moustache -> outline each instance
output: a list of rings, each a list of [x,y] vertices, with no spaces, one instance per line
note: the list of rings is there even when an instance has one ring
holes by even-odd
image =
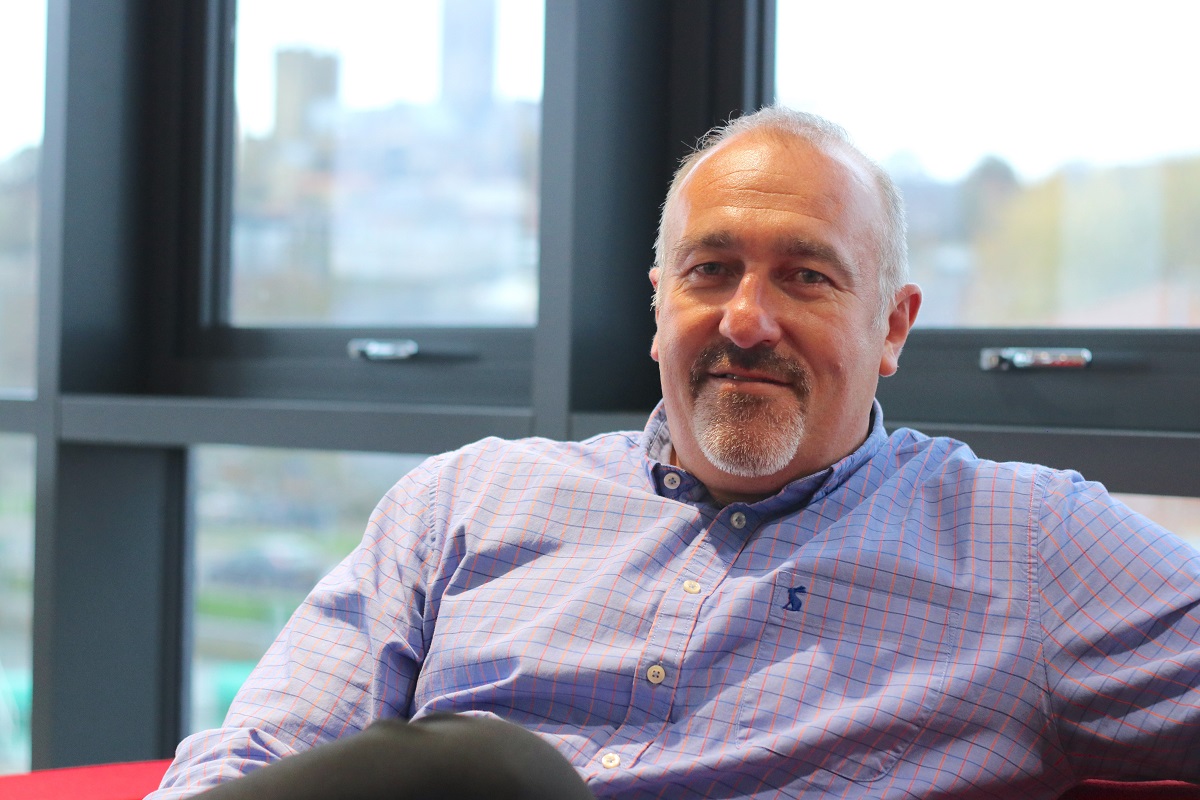
[[[690,381],[693,397],[698,395],[704,383],[713,372],[721,372],[730,367],[764,373],[773,379],[791,385],[800,396],[807,395],[809,388],[808,372],[799,364],[766,347],[743,349],[729,342],[723,342],[708,346],[698,354],[690,372]]]

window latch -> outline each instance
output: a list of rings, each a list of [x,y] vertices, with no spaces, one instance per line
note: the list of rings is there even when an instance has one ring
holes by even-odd
[[[1080,369],[1088,367],[1092,361],[1092,352],[1086,348],[1014,347],[986,348],[980,351],[980,369],[984,371],[1005,371],[1013,369],[1027,370],[1032,369]]]
[[[350,340],[347,346],[348,354],[353,358],[371,361],[391,361],[408,360],[417,354],[419,350],[418,343],[410,339],[384,340],[360,338]]]

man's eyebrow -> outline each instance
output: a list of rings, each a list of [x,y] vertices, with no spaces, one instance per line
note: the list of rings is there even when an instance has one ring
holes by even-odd
[[[720,250],[732,249],[738,245],[738,238],[729,231],[719,231],[710,233],[697,237],[685,237],[679,240],[671,250],[671,261],[677,260],[681,256],[699,249]]]

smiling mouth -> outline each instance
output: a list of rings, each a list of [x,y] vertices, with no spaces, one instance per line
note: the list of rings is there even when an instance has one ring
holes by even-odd
[[[782,387],[804,398],[809,392],[809,377],[800,364],[767,348],[741,349],[730,343],[716,343],[699,352],[689,374],[690,389],[693,398],[698,398],[707,386],[716,389],[712,382],[726,382],[725,391],[749,395],[775,395],[768,387]],[[735,387],[744,387],[744,391],[738,391]]]
[[[752,376],[738,375],[730,373],[711,373],[713,378],[721,380],[727,380],[737,382],[744,382],[763,383],[783,386],[789,384],[787,381],[766,376]]]

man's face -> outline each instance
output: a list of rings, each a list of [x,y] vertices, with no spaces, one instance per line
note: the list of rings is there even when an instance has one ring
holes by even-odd
[[[864,440],[879,374],[891,374],[920,302],[919,288],[909,284],[888,302],[888,319],[881,325],[876,241],[885,211],[871,175],[853,156],[825,153],[800,140],[753,132],[727,141],[703,157],[687,175],[664,221],[665,263],[650,274],[658,292],[657,333],[650,353],[658,363],[676,462],[697,476],[719,500],[749,499],[772,493],[786,483],[825,468],[854,450]]]

